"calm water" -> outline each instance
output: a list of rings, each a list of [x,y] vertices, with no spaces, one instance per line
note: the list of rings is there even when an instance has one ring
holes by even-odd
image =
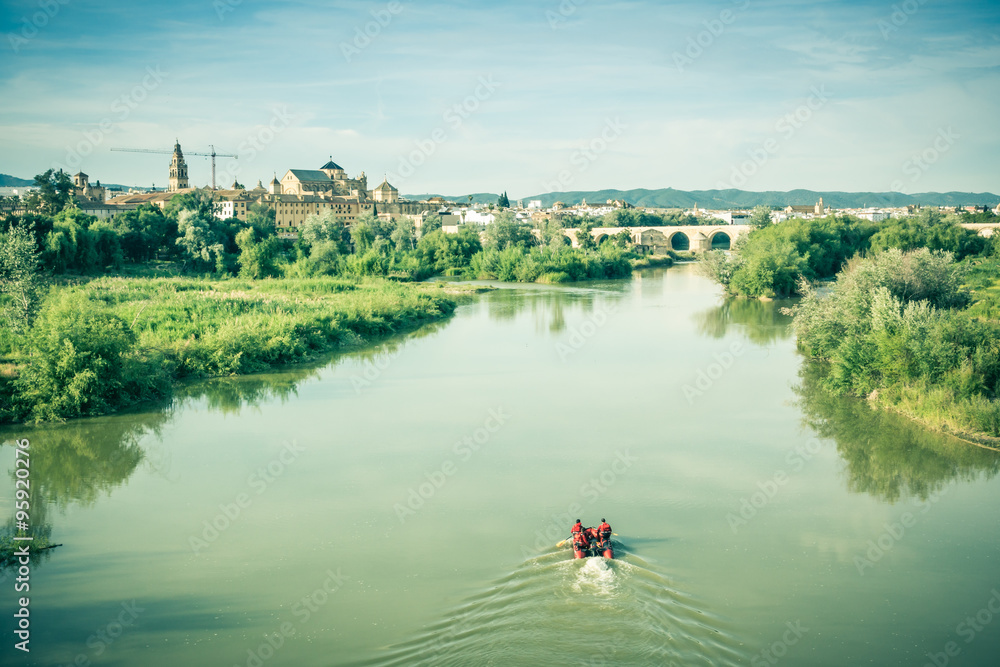
[[[0,583],[4,633],[0,663],[18,665],[538,665],[933,664],[993,665],[1000,649],[1000,591],[997,455],[921,431],[899,418],[871,413],[860,403],[824,397],[798,355],[780,304],[723,301],[716,287],[685,266],[639,274],[633,281],[570,287],[528,286],[497,290],[458,310],[454,318],[364,353],[343,355],[319,366],[263,376],[210,381],[190,388],[167,410],[0,432],[2,519],[12,515],[13,437],[31,438],[34,521],[61,544],[31,569],[31,656],[12,650],[13,578]],[[592,526],[605,516],[618,532],[618,561],[576,560],[555,546],[577,516]]]

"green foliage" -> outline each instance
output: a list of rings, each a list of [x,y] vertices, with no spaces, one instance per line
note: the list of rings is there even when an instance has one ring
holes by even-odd
[[[794,218],[753,231],[745,238],[738,239],[730,255],[718,250],[706,254],[703,271],[724,286],[729,295],[756,297],[783,297],[796,294],[803,279],[808,281],[832,278],[847,260],[868,247],[869,240],[877,228],[871,223],[850,217],[829,216],[816,219],[804,219]]]
[[[457,273],[469,266],[472,257],[483,249],[478,232],[474,226],[461,226],[457,234],[446,234],[441,231],[432,232],[424,235],[417,244],[416,255],[421,263],[426,266],[434,273]]]
[[[174,240],[177,236],[177,219],[166,216],[159,207],[148,204],[144,204],[136,209],[116,214],[113,220],[113,227],[120,237],[120,244],[125,261],[136,263],[145,262],[156,258],[162,249],[169,255],[177,250]]]
[[[539,230],[541,239],[541,244],[550,248],[555,252],[570,244],[569,240],[566,236],[563,230],[563,219],[556,217],[551,217],[543,222]]]
[[[350,235],[354,248],[354,252],[358,254],[363,254],[371,247],[375,240],[376,236],[374,231],[369,222],[363,220],[359,217],[350,228]]]
[[[164,278],[150,279],[99,278],[82,286],[62,288],[49,297],[28,336],[19,376],[13,383],[13,410],[0,408],[6,419],[52,420],[100,414],[117,410],[137,401],[168,395],[171,379],[256,372],[296,361],[333,346],[356,343],[367,337],[395,333],[450,314],[456,303],[435,290],[381,280],[362,284],[326,278],[271,281]]]
[[[747,244],[742,250],[728,286],[732,293],[752,297],[784,297],[794,294],[801,279],[810,269],[808,257],[800,254],[795,244],[788,239],[767,235]]]
[[[18,226],[10,228],[6,234],[0,236],[0,293],[9,296],[8,303],[4,310],[4,314],[12,331],[22,333],[28,330],[33,322],[43,296],[44,282],[39,273],[40,258],[33,236],[25,227]]]
[[[307,247],[315,248],[317,245],[334,244],[339,255],[348,251],[351,236],[345,221],[331,210],[328,210],[319,215],[313,214],[308,216],[299,230],[300,237]]]
[[[276,277],[280,275],[280,271],[277,265],[277,257],[282,245],[280,239],[273,235],[261,239],[255,227],[249,227],[239,232],[236,237],[236,243],[240,250],[238,261],[240,268],[240,276],[245,278],[258,279]]]
[[[83,294],[63,291],[48,300],[28,335],[29,363],[24,366],[14,384],[16,391],[15,403],[24,417],[35,422],[103,414],[141,400],[162,396],[169,386],[165,368],[161,360],[137,353],[135,335],[123,319]]]
[[[593,250],[597,248],[597,243],[591,233],[594,225],[588,218],[580,222],[575,235],[577,243],[582,250]]]
[[[519,222],[512,213],[506,211],[496,214],[494,221],[486,226],[485,237],[483,244],[484,249],[501,251],[511,247],[526,248],[537,245],[537,241],[532,232],[532,225],[525,223]]]
[[[615,246],[605,245],[598,251],[586,251],[579,249],[567,249],[555,251],[548,247],[525,249],[512,246],[502,250],[486,249],[471,258],[469,276],[480,279],[491,279],[509,282],[562,282],[621,278],[630,277],[632,269],[628,255]]]
[[[413,221],[409,218],[401,218],[396,223],[395,229],[391,232],[390,237],[396,251],[402,252],[402,251],[415,249],[416,239],[416,230]]]
[[[437,213],[426,216],[422,222],[420,228],[420,233],[421,237],[442,229],[443,224],[442,219]]]
[[[759,229],[766,228],[772,224],[772,212],[769,206],[756,206],[753,210],[748,221],[749,226]]]
[[[962,431],[973,430],[995,436],[1000,435],[1000,405],[996,401],[1000,383],[1000,323],[978,321],[962,309],[970,299],[962,284],[962,267],[955,264],[951,255],[922,249],[906,253],[893,249],[868,259],[852,261],[837,280],[828,296],[807,289],[806,297],[794,310],[794,323],[800,347],[811,357],[829,362],[825,386],[834,392],[868,396],[942,428]]]
[[[178,237],[175,242],[181,251],[187,267],[192,271],[226,273],[232,268],[233,259],[228,247],[232,242],[229,236],[232,231],[229,226],[215,216],[214,205],[209,192],[197,191],[176,196],[171,202],[169,209],[175,212],[177,216]]]
[[[918,216],[884,221],[871,239],[871,250],[879,253],[890,248],[897,248],[905,251],[920,248],[950,252],[959,260],[971,255],[983,254],[989,250],[989,242],[974,231],[960,227],[966,216],[949,215],[944,217],[935,209],[923,209]]]
[[[258,202],[251,205],[247,212],[246,224],[255,230],[259,238],[265,238],[276,234],[276,212],[274,208]]]
[[[702,221],[694,215],[686,214],[680,209],[671,210],[658,214],[630,208],[622,208],[608,213],[603,217],[600,227],[629,227],[652,226],[688,226],[699,225]],[[567,224],[566,226],[576,226]]]
[[[68,174],[60,170],[49,169],[42,174],[36,175],[34,179],[34,185],[40,189],[27,197],[26,207],[30,210],[45,214],[52,215],[59,213],[72,201],[72,194],[74,190],[74,185]]]
[[[794,388],[800,399],[798,403],[810,427],[821,437],[833,440],[846,465],[845,474],[849,490],[856,493],[865,493],[892,503],[911,495],[925,500],[956,479],[968,481],[994,477],[1000,469],[1000,455],[986,449],[971,447],[930,431],[910,419],[891,411],[873,409],[865,401],[833,395],[823,387],[829,368],[822,363],[805,363],[800,370],[801,383]]]
[[[501,209],[506,209],[510,208],[510,201],[505,190],[504,193],[498,197],[497,207]]]

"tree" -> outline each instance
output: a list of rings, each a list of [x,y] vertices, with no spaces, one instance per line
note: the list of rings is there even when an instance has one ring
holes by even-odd
[[[495,216],[494,222],[486,226],[484,249],[504,250],[511,247],[527,248],[538,244],[532,232],[532,228],[529,224],[518,222],[513,214],[509,212],[501,212]]]
[[[264,238],[276,234],[275,223],[276,217],[276,213],[275,209],[262,203],[258,202],[251,205],[248,210],[247,215],[246,224],[255,229],[259,237]]]
[[[498,198],[497,206],[501,209],[506,209],[510,208],[510,203],[506,191]]]
[[[137,209],[116,214],[113,219],[113,225],[120,238],[120,244],[126,260],[132,262],[144,262],[155,258],[161,249],[166,248],[169,253],[177,252],[177,247],[173,242],[177,236],[177,224],[176,219],[166,216],[158,206],[143,204]]]
[[[579,225],[576,236],[579,247],[584,250],[593,250],[597,248],[597,243],[591,233],[594,226],[590,220],[583,220]]]
[[[236,243],[240,250],[238,261],[240,268],[240,276],[252,279],[260,279],[279,276],[279,272],[276,261],[281,245],[281,240],[274,235],[261,239],[254,227],[248,227],[239,232],[236,237]]]
[[[760,205],[754,208],[748,221],[748,223],[751,227],[758,228],[764,228],[770,226],[772,223],[771,210],[768,206]]]
[[[370,225],[359,217],[350,228],[350,234],[354,247],[355,254],[362,254],[368,250],[372,245],[376,237]]]
[[[53,215],[63,210],[72,200],[72,194],[75,188],[69,176],[62,170],[57,171],[50,169],[45,172],[34,177],[34,185],[40,189],[36,192],[32,192],[28,197],[26,203],[28,209]]]
[[[553,217],[544,221],[539,229],[542,243],[555,251],[559,251],[570,243],[564,232],[562,222],[559,218]]]
[[[443,229],[442,218],[436,213],[427,216],[423,221],[420,227],[420,235],[422,237],[435,231]]]
[[[391,233],[390,238],[394,245],[397,251],[414,250],[416,241],[416,233],[415,226],[411,218],[406,217],[397,220],[395,228]]]
[[[29,418],[40,421],[104,414],[126,404],[159,396],[170,389],[164,362],[148,358],[137,350],[137,339],[128,322],[112,313],[104,303],[90,300],[83,294],[67,289],[47,300],[29,334],[30,363],[26,364],[14,384],[19,393],[18,399],[30,413]]]
[[[311,247],[321,243],[334,242],[341,252],[346,251],[346,242],[350,240],[346,223],[331,210],[327,210],[322,213],[309,215],[299,229],[301,240]]]
[[[229,240],[228,234],[229,230],[215,215],[211,194],[204,192],[194,192],[175,197],[168,209],[178,215],[178,236],[176,244],[182,251],[189,266],[197,271],[209,271],[214,269],[218,273],[225,273],[231,267],[231,259],[226,247]],[[174,208],[174,203],[179,200],[178,208]]]
[[[16,226],[10,228],[0,244],[0,293],[11,296],[11,302],[6,309],[5,314],[13,331],[20,333],[27,331],[33,323],[42,299],[44,283],[39,273],[39,253],[32,233],[24,227]]]
[[[357,217],[353,224],[358,225],[365,225],[370,231],[374,239],[379,238],[389,241],[395,225],[391,219],[384,219],[373,213],[366,212]]]
[[[632,234],[628,230],[623,230],[611,237],[611,241],[617,246],[623,249],[629,249],[633,244]]]

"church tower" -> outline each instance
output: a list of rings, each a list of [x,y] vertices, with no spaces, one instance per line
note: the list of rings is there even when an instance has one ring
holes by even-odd
[[[189,188],[187,166],[183,156],[179,142],[175,140],[174,150],[169,171],[169,180],[168,191],[177,191],[181,189],[185,189]]]

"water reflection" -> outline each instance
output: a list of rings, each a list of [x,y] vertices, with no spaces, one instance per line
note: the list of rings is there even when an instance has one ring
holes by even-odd
[[[587,315],[594,313],[623,298],[625,294],[620,285],[606,285],[602,283],[588,283],[587,288],[545,289],[498,289],[483,295],[480,300],[485,303],[490,319],[496,322],[512,322],[522,311],[529,310],[534,318],[537,331],[557,334],[567,329],[567,314],[575,310]]]
[[[109,494],[129,478],[143,459],[143,450],[138,441],[148,434],[156,434],[171,417],[169,410],[148,413],[71,421],[65,424],[38,426],[21,432],[20,436],[30,438],[32,491],[38,491],[47,503],[63,508],[72,503],[90,507],[103,494]],[[12,442],[5,439],[4,446],[12,446]]]
[[[947,435],[928,430],[899,415],[871,408],[863,400],[832,395],[821,386],[825,368],[819,363],[805,363],[800,373],[801,383],[795,388],[806,422],[818,435],[835,440],[838,451],[847,463],[848,487],[851,492],[867,493],[888,502],[895,502],[905,497],[913,496],[924,500],[953,480],[970,481],[983,477],[992,479],[1000,468],[1000,454],[964,443]]]
[[[31,547],[39,547],[51,543],[52,525],[49,517],[52,506],[64,509],[72,503],[90,507],[104,494],[110,495],[113,490],[127,481],[144,459],[144,452],[138,441],[151,433],[156,433],[172,417],[169,411],[74,421],[66,424],[50,425],[22,429],[15,434],[10,428],[0,432],[3,443],[0,447],[14,447],[14,439],[28,438],[30,459],[29,498],[30,530],[18,532],[13,515],[0,530],[0,543],[4,546],[2,555],[6,555],[15,535],[30,534],[34,539]],[[51,557],[52,550],[32,553],[32,562],[36,564]],[[11,489],[15,487],[15,467],[8,471]],[[4,557],[0,562],[5,568],[14,566],[13,562]]]
[[[718,338],[723,338],[731,327],[739,327],[751,342],[764,346],[790,338],[793,332],[790,326],[792,318],[782,313],[781,308],[791,303],[787,301],[762,301],[754,299],[725,299],[721,305],[695,314],[694,319],[698,330],[702,335]]]

